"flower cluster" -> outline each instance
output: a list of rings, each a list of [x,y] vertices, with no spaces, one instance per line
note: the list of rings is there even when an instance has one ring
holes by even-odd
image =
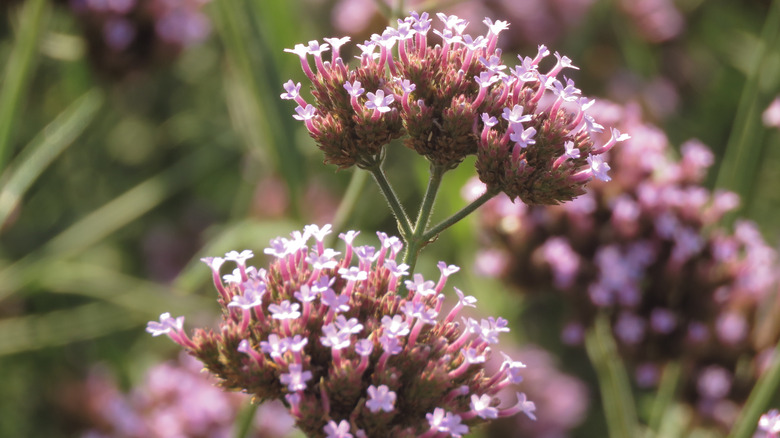
[[[777,329],[759,322],[757,308],[773,297],[772,292],[777,285],[776,252],[766,244],[754,224],[739,221],[732,235],[715,226],[720,217],[739,203],[735,194],[717,191],[713,193],[700,184],[713,160],[711,152],[697,140],[682,144],[680,160],[671,158],[666,137],[657,128],[642,123],[635,107],[602,106],[602,117],[620,122],[634,134],[632,140],[611,152],[614,182],[591,186],[588,193],[565,205],[550,207],[529,207],[510,203],[506,198],[496,198],[487,205],[482,221],[495,246],[483,254],[490,263],[478,262],[489,268],[501,267],[495,274],[502,275],[525,291],[554,290],[564,294],[575,318],[561,331],[565,343],[580,343],[585,329],[598,311],[609,313],[621,353],[634,365],[639,386],[654,386],[665,362],[682,357],[687,380],[684,392],[704,416],[729,423],[737,407],[733,404],[744,399],[764,365],[761,353],[770,351],[777,341]],[[744,363],[748,358],[753,372],[736,373],[738,362]]]
[[[773,100],[762,114],[762,120],[765,126],[771,128],[780,128],[780,95]]]
[[[310,81],[314,104],[308,103],[301,94],[301,84],[287,81],[281,98],[293,100],[298,104],[294,118],[304,121],[309,132],[325,155],[325,161],[343,168],[354,166],[369,168],[381,162],[386,144],[403,136],[405,145],[445,170],[456,167],[467,155],[476,155],[476,168],[480,178],[494,193],[503,192],[528,204],[557,204],[582,194],[585,183],[594,178],[609,180],[609,166],[600,155],[628,136],[613,129],[611,139],[595,146],[590,135],[604,130],[586,111],[594,101],[583,96],[570,78],[557,79],[565,69],[577,69],[568,57],[554,53],[556,61],[548,70],[539,68],[551,52],[541,44],[535,57],[519,57],[520,64],[510,68],[502,63],[500,50],[496,48],[499,33],[508,27],[508,22],[485,19],[488,34],[475,37],[465,33],[468,22],[453,15],[437,14],[443,24],[442,30],[431,30],[442,43],[429,47],[428,36],[432,26],[428,13],[413,14],[360,45],[359,65],[350,69],[339,54],[348,38],[326,38],[324,43],[313,41],[286,50],[299,56],[303,70]],[[333,49],[329,60],[325,59],[324,52]],[[308,56],[313,57],[316,69],[309,64]]]
[[[774,409],[764,414],[763,414],[759,420],[758,427],[758,431],[754,438],[776,438],[780,437],[780,411]]]
[[[494,437],[530,437],[539,438],[566,437],[571,435],[571,431],[581,424],[585,419],[591,398],[584,382],[577,378],[562,371],[557,364],[558,360],[551,352],[534,345],[525,345],[521,348],[510,353],[527,365],[523,389],[529,398],[533,399],[537,409],[536,420],[531,422],[520,416],[494,421],[487,426],[485,436]]]
[[[520,381],[524,364],[506,357],[498,371],[488,376],[484,366],[501,333],[509,331],[506,319],[489,317],[480,321],[463,317],[456,321],[463,306],[474,307],[475,299],[456,290],[458,302],[443,318],[444,288],[448,277],[459,269],[440,262],[441,277],[434,283],[417,274],[402,283],[409,267],[394,261],[402,246],[400,239],[377,232],[382,246],[352,246],[357,233],[352,231],[339,235],[347,245],[343,255],[322,243],[332,228],[311,225],[287,238],[275,238],[264,252],[276,258],[266,270],[246,265],[252,251],[230,252],[223,258],[202,259],[211,267],[223,315],[218,331],[197,329],[191,339],[183,330],[183,318],[162,314],[159,322],[150,322],[146,330],[155,335],[166,334],[202,362],[208,370],[219,378],[221,387],[253,394],[258,401],[278,399],[284,401],[299,428],[308,436],[346,437],[359,436],[462,436],[472,425],[522,412],[533,418],[534,404],[518,392],[516,406],[498,408],[496,395],[501,389]],[[238,265],[232,273],[221,277],[220,268],[227,259]],[[317,242],[310,248],[307,242],[313,238]],[[404,285],[409,294],[398,294]]]
[[[543,41],[550,42],[560,39],[582,24],[597,3],[595,0],[474,0],[464,3],[457,3],[447,8],[465,19],[478,19],[486,14],[503,17],[516,25],[509,31],[507,44],[511,47]],[[631,22],[631,28],[643,39],[651,43],[661,43],[677,37],[681,34],[685,26],[685,18],[678,9],[673,0],[646,0],[640,1],[622,0],[617,3],[615,10],[625,15],[620,18]],[[376,3],[371,0],[338,0],[331,11],[331,23],[336,30],[350,34],[366,34],[370,26],[376,23],[378,13]],[[410,7],[424,5],[423,0],[409,0],[406,4]]]
[[[70,0],[69,5],[83,24],[93,61],[106,73],[116,75],[123,75],[149,63],[169,60],[182,49],[205,39],[211,31],[210,21],[200,9],[210,0],[184,0],[176,1],[152,0],[122,0],[116,1]]]
[[[214,386],[214,379],[201,373],[201,363],[184,353],[178,360],[166,362],[155,366],[148,371],[144,379],[126,395],[117,388],[116,382],[99,369],[91,372],[86,382],[84,403],[80,405],[80,413],[89,417],[85,420],[93,426],[82,434],[82,438],[165,438],[170,437],[213,438],[234,436],[234,424],[239,411],[249,400],[248,396],[236,393],[227,393]],[[289,436],[293,429],[293,422],[280,402],[262,404],[255,416],[254,427],[256,431],[247,436],[254,438]]]

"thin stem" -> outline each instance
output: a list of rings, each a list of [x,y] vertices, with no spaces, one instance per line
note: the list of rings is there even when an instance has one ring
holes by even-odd
[[[330,236],[337,236],[345,225],[347,220],[353,213],[360,194],[365,186],[367,178],[367,173],[356,169],[353,173],[348,186],[342,199],[334,215],[332,222],[333,232]]]
[[[42,130],[19,154],[2,175],[3,184],[0,188],[0,229],[17,206],[26,192],[50,164],[86,129],[97,113],[103,101],[102,93],[96,89],[86,93],[67,108]]]
[[[393,11],[393,18],[398,18],[398,19],[402,18],[405,14],[404,7],[404,0],[397,0]]]
[[[669,405],[673,402],[676,391],[680,381],[681,371],[681,366],[679,361],[673,361],[666,364],[659,387],[656,394],[652,407],[649,422],[650,429],[659,436],[661,429],[662,421],[668,409]]]
[[[622,438],[638,436],[636,411],[629,381],[622,361],[618,354],[614,339],[611,334],[610,323],[607,315],[599,314],[592,328],[586,337],[586,345],[587,353],[597,373],[602,400],[610,438]]]
[[[431,164],[431,170],[427,188],[421,204],[420,210],[418,214],[414,229],[410,236],[406,240],[406,249],[403,262],[410,266],[409,271],[414,273],[417,257],[421,249],[428,241],[423,238],[428,223],[432,212],[434,203],[442,180],[443,175],[446,171],[444,167]]]
[[[424,196],[416,222],[413,236],[416,237],[423,237],[422,236],[430,218],[435,200],[445,171],[443,167],[439,166],[431,165],[431,173],[425,195]]]
[[[230,114],[248,146],[257,149],[262,153],[271,152],[289,190],[291,214],[296,218],[300,218],[301,200],[300,192],[306,181],[306,175],[301,164],[304,160],[293,136],[289,119],[280,117],[281,100],[271,91],[282,81],[278,76],[279,65],[274,65],[275,57],[266,55],[270,50],[260,34],[253,33],[246,2],[221,0],[212,3],[215,28],[223,42],[227,61],[226,78],[228,106],[240,104],[242,109]],[[264,59],[260,66],[252,59]]]
[[[396,194],[386,177],[381,167],[381,162],[377,161],[374,165],[366,168],[373,176],[390,207],[397,221],[400,232],[404,240],[408,239],[412,234],[411,223]]]
[[[0,170],[4,169],[7,161],[11,155],[12,133],[20,114],[20,107],[32,76],[34,63],[40,36],[43,32],[44,24],[48,16],[48,2],[44,0],[29,0],[22,5],[21,10],[17,38],[6,64],[5,74],[2,87],[0,91]]]
[[[760,135],[763,131],[760,124],[759,96],[761,92],[760,83],[768,70],[767,63],[771,62],[771,51],[775,48],[780,32],[780,0],[774,0],[771,5],[762,31],[760,43],[753,57],[740,98],[734,120],[717,176],[716,187],[735,191],[743,200],[740,210],[745,212],[751,200],[750,193],[752,192],[761,162],[762,152],[764,145]],[[732,223],[739,211],[735,210],[724,217],[726,223]]]
[[[488,191],[475,200],[471,203],[440,223],[428,230],[422,237],[422,241],[429,241],[446,229],[463,219],[478,208],[498,194],[498,191],[494,192]]]
[[[237,427],[234,438],[245,438],[249,436],[251,431],[255,416],[259,406],[249,402],[246,406],[239,414],[239,417],[236,422]]]
[[[759,379],[751,392],[745,405],[737,421],[728,438],[750,438],[755,430],[758,421],[763,412],[766,411],[770,402],[780,387],[780,342],[775,348],[771,366]]]

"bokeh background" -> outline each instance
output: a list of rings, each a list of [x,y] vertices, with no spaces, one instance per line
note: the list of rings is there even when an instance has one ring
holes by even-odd
[[[267,241],[310,223],[333,223],[338,230],[358,229],[370,238],[376,230],[397,234],[394,223],[377,189],[365,175],[321,164],[323,158],[301,124],[292,119],[293,105],[278,98],[285,80],[304,81],[297,57],[282,49],[327,36],[351,36],[354,44],[385,28],[395,5],[371,0],[2,0],[0,7],[0,326],[0,437],[139,436],[232,436],[231,422],[247,414],[247,398],[208,393],[211,387],[171,342],[148,336],[143,327],[165,311],[187,315],[189,326],[213,325],[218,317],[209,272],[197,259],[231,250],[253,249],[261,266]],[[673,148],[694,137],[710,147],[716,157],[704,186],[734,190],[743,200],[737,212],[723,220],[727,224],[738,217],[754,220],[770,246],[777,248],[780,239],[780,109],[767,110],[780,92],[780,4],[766,0],[498,0],[404,2],[407,9],[455,14],[471,21],[470,33],[482,33],[484,16],[511,22],[499,41],[509,64],[517,54],[533,56],[539,43],[569,56],[581,70],[568,72],[587,96],[641,108],[642,119],[665,132]],[[528,367],[527,385],[536,389],[539,410],[546,407],[561,421],[509,428],[514,436],[606,436],[593,369],[584,354],[562,356],[544,342],[560,329],[535,317],[533,327],[518,325],[511,335]],[[476,215],[448,230],[423,252],[418,269],[434,278],[438,259],[464,267],[451,281],[478,297],[485,311],[521,322],[528,307],[522,297],[496,279],[478,275],[473,267],[480,245],[480,223]],[[388,150],[386,168],[402,199],[414,206],[427,182],[427,164],[400,144]],[[470,160],[447,175],[435,211],[440,219],[464,205],[462,189],[475,172]],[[250,436],[296,436],[272,405],[256,415]],[[497,429],[476,431],[474,436],[509,436]],[[195,417],[205,424],[179,426]],[[181,431],[153,435],[151,430]]]

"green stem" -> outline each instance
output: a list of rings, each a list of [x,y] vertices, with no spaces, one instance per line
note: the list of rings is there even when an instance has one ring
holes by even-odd
[[[378,161],[373,165],[366,169],[371,172],[381,191],[389,205],[397,221],[399,230],[404,240],[408,239],[412,234],[411,223],[396,194],[386,177],[381,167],[381,161]]]
[[[743,200],[740,210],[745,211],[750,201],[750,196],[761,162],[763,144],[758,135],[763,131],[759,121],[760,113],[758,98],[760,93],[760,83],[765,76],[764,72],[771,71],[767,67],[767,63],[771,62],[771,51],[775,49],[780,29],[780,0],[774,0],[771,5],[761,35],[761,41],[755,54],[741,94],[734,120],[717,176],[716,187],[735,191]],[[726,216],[726,223],[732,222],[739,211],[735,210]]]
[[[347,220],[352,214],[357,203],[359,196],[365,185],[367,178],[367,173],[356,169],[353,173],[348,186],[342,199],[334,215],[332,222],[333,232],[330,236],[337,236],[345,225]]]
[[[401,18],[403,18],[405,14],[404,7],[404,0],[397,0],[393,11],[393,18],[403,19]]]
[[[17,40],[7,61],[3,84],[0,93],[0,170],[4,169],[10,154],[12,132],[20,113],[20,105],[32,75],[34,61],[45,20],[48,16],[48,2],[44,0],[29,0],[23,4],[20,16]]]
[[[586,347],[588,355],[597,373],[602,400],[610,438],[625,438],[638,436],[635,406],[628,377],[622,361],[618,354],[616,345],[611,333],[610,323],[607,315],[599,314],[592,328],[586,337]]]
[[[22,150],[3,174],[0,189],[0,230],[20,202],[27,191],[50,164],[83,133],[98,112],[103,100],[102,93],[96,89],[88,92],[79,98],[52,121]]]
[[[680,381],[681,371],[681,364],[677,361],[673,361],[666,364],[659,387],[657,391],[655,399],[652,406],[649,422],[650,429],[659,437],[663,418],[673,400]]]
[[[498,192],[491,192],[489,191],[482,195],[471,203],[440,223],[428,230],[422,237],[422,241],[429,241],[446,229],[463,219],[478,208],[498,194]]]
[[[274,56],[267,56],[268,49],[262,35],[253,33],[246,2],[231,0],[219,0],[212,3],[215,27],[224,45],[229,75],[226,77],[234,79],[239,88],[237,94],[246,108],[238,112],[233,117],[237,126],[245,127],[238,132],[244,133],[247,145],[265,152],[270,149],[289,190],[291,212],[294,217],[300,218],[300,194],[306,178],[302,165],[304,161],[290,128],[289,121],[280,117],[280,101],[271,87],[269,82],[277,84],[282,82],[277,76]],[[264,59],[263,66],[259,67],[252,59]],[[247,117],[246,121],[239,117]]]
[[[422,201],[413,232],[406,239],[406,248],[403,262],[409,266],[409,271],[413,273],[418,255],[423,246],[429,242],[424,238],[425,230],[429,222],[433,207],[442,179],[443,175],[446,171],[444,167],[431,164],[430,176],[425,194]]]
[[[236,422],[237,427],[235,433],[234,438],[245,438],[249,436],[251,431],[255,416],[259,406],[258,406],[253,403],[249,402],[244,409],[242,409]]]
[[[757,423],[760,417],[768,408],[768,406],[780,387],[780,342],[775,348],[775,350],[772,363],[770,367],[759,379],[751,392],[745,405],[737,421],[728,438],[750,438],[756,429]]]

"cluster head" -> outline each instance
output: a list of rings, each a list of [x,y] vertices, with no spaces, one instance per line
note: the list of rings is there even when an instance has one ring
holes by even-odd
[[[657,383],[664,365],[672,359],[682,364],[685,378],[683,395],[705,417],[727,426],[734,419],[722,414],[739,410],[730,408],[743,401],[764,366],[761,358],[778,343],[777,325],[761,318],[760,306],[770,307],[778,284],[777,253],[765,241],[754,224],[741,220],[732,232],[716,225],[724,213],[737,206],[739,198],[731,192],[711,191],[701,184],[714,157],[707,147],[694,139],[682,145],[679,159],[670,151],[667,139],[658,128],[640,121],[635,107],[604,107],[604,113],[613,113],[617,124],[633,133],[632,139],[610,153],[614,180],[608,184],[591,184],[587,194],[561,206],[528,206],[511,204],[506,198],[494,198],[483,211],[484,228],[493,243],[490,253],[493,265],[504,264],[503,276],[525,292],[554,291],[562,295],[572,319],[561,331],[564,343],[581,343],[584,331],[599,312],[609,315],[620,352],[634,370],[638,385],[652,388]]]
[[[203,9],[208,0],[129,0],[113,1],[69,0],[61,3],[67,3],[80,22],[84,32],[91,61],[99,72],[117,78],[126,77],[153,66],[168,64],[186,48],[200,43],[207,38],[211,31],[211,24]]]
[[[357,47],[361,50],[356,67],[349,67],[340,55],[340,49],[350,38],[325,39],[326,43],[315,41],[286,50],[299,56],[303,70],[311,82],[313,104],[307,103],[300,93],[301,84],[288,81],[281,97],[298,102],[295,118],[304,121],[309,132],[325,155],[325,162],[344,168],[356,165],[365,169],[381,162],[385,145],[403,136],[405,145],[445,170],[456,167],[467,156],[476,154],[476,169],[480,178],[494,194],[503,191],[512,199],[519,198],[527,204],[555,204],[570,200],[582,193],[584,185],[594,177],[607,181],[609,166],[600,155],[629,136],[613,130],[610,140],[595,146],[590,135],[604,130],[586,111],[594,102],[583,96],[572,80],[558,77],[564,69],[577,69],[567,57],[554,52],[555,64],[542,72],[539,67],[551,53],[542,44],[534,58],[518,56],[520,63],[511,69],[502,63],[501,50],[496,48],[499,33],[508,27],[508,22],[485,19],[487,34],[473,37],[465,32],[468,22],[457,17],[437,14],[442,23],[441,29],[434,31],[428,14],[413,13]],[[435,34],[440,43],[433,46],[428,45],[429,33]],[[323,53],[331,49],[330,61],[323,58]],[[315,69],[309,64],[308,56],[314,57]]]
[[[86,438],[153,438],[174,437],[205,438],[234,436],[236,423],[242,409],[248,401],[248,395],[223,391],[215,385],[216,381],[212,376],[202,373],[202,364],[194,358],[182,352],[177,359],[157,364],[147,370],[142,379],[135,382],[128,392],[123,391],[118,381],[99,366],[91,370],[83,386],[84,399],[72,406],[83,416],[84,423],[89,424],[91,428],[79,436]],[[246,435],[251,438],[290,436],[293,428],[293,422],[280,402],[270,402],[258,407],[253,424],[255,430],[263,432]]]
[[[323,241],[331,228],[311,225],[287,238],[275,238],[264,252],[276,258],[266,270],[247,266],[246,260],[253,256],[252,251],[230,252],[223,258],[202,259],[211,267],[223,318],[217,330],[197,329],[191,338],[183,331],[183,317],[173,318],[167,313],[146,328],[153,335],[166,334],[204,364],[225,389],[253,394],[258,401],[280,399],[288,407],[299,428],[309,436],[347,437],[356,436],[460,436],[478,423],[523,412],[533,419],[534,404],[518,393],[516,406],[499,408],[496,394],[505,387],[519,382],[525,365],[506,356],[497,372],[491,374],[484,368],[501,333],[510,331],[504,318],[475,319],[458,316],[464,306],[474,307],[475,299],[456,290],[458,301],[448,313],[443,312],[446,279],[459,269],[441,262],[438,282],[428,281],[416,273],[411,280],[402,281],[409,267],[394,261],[402,246],[398,238],[379,233],[380,247],[352,246],[357,232],[340,234],[346,245],[343,253],[325,247]],[[227,259],[238,265],[233,273],[222,276],[219,269]],[[309,248],[311,238],[317,242]]]
[[[780,437],[780,411],[773,409],[759,417],[758,428],[754,436],[757,438],[776,438]]]

